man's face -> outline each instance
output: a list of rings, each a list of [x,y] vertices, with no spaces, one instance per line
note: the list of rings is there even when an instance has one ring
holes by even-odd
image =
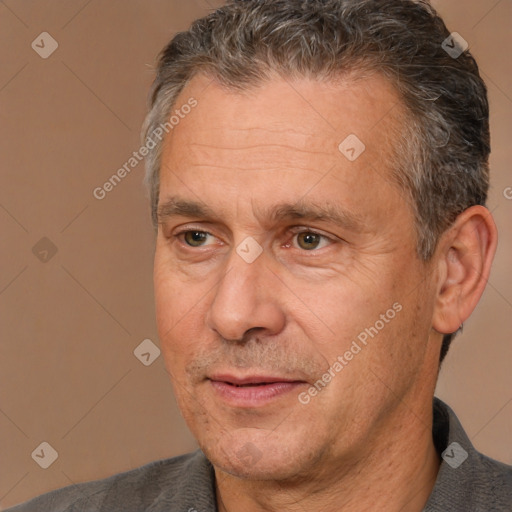
[[[165,359],[181,411],[204,452],[216,466],[235,475],[277,479],[306,474],[317,466],[329,471],[329,461],[359,459],[397,417],[405,403],[410,407],[433,394],[437,348],[428,343],[433,307],[433,280],[427,276],[427,266],[418,260],[412,209],[403,192],[392,181],[391,151],[400,130],[400,102],[389,84],[379,76],[336,84],[306,80],[284,81],[278,78],[250,91],[239,93],[227,90],[199,75],[182,92],[175,109],[194,97],[198,106],[175,126],[164,144],[159,202],[161,221],[158,231],[154,273],[158,327]]]

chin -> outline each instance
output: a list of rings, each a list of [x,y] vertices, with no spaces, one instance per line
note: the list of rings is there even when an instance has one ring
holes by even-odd
[[[205,440],[199,443],[204,453],[216,468],[237,478],[257,480],[292,480],[301,476],[314,463],[314,448],[309,445],[308,450],[304,450],[304,442],[311,443],[311,438],[300,441],[295,434],[288,433],[281,435],[267,431],[258,431],[254,429],[238,429],[234,432],[221,434],[217,439]]]

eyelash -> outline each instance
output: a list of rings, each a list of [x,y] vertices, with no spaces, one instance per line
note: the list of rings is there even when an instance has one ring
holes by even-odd
[[[310,228],[300,227],[295,227],[290,229],[292,235],[292,240],[297,236],[301,234],[313,234],[319,236],[324,240],[328,241],[330,246],[337,241],[333,238],[323,233]],[[186,243],[183,238],[187,233],[194,232],[204,233],[205,234],[217,238],[215,235],[203,229],[187,228],[173,235],[180,243],[188,249],[200,249],[207,246],[202,245],[194,247]],[[293,241],[290,241],[283,245],[288,248],[292,248],[297,249],[304,253],[312,253],[317,252],[324,248],[308,250],[299,248],[292,245]]]
[[[202,229],[187,229],[185,230],[177,233],[173,236],[176,238],[187,247],[196,249],[205,246],[201,246],[195,247],[188,244],[183,240],[184,236],[188,233],[194,232],[195,233],[203,233],[212,237],[217,238],[219,237],[216,237],[211,233]]]

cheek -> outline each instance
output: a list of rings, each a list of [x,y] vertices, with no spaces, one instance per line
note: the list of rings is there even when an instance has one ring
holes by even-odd
[[[386,278],[385,273],[373,275],[373,279],[357,279],[353,276],[334,280],[313,297],[307,286],[300,288],[295,284],[296,294],[307,307],[306,314],[293,314],[295,321],[309,340],[318,360],[322,360],[326,368],[333,367],[339,357],[343,358],[342,367],[349,366],[351,371],[343,370],[338,372],[332,389],[362,384],[367,388],[369,368],[380,368],[379,373],[393,374],[392,368],[397,364],[397,357],[406,342],[403,332],[413,323],[410,301],[405,304],[403,287],[396,279]]]
[[[327,353],[334,359],[345,351],[352,341],[359,333],[379,319],[379,315],[392,306],[393,302],[389,290],[381,294],[376,294],[376,289],[379,285],[373,281],[367,283],[363,280],[358,280],[344,276],[341,278],[333,279],[319,288],[312,295],[312,289],[309,283],[289,283],[289,288],[294,291],[296,304],[290,312],[294,320],[313,343],[318,351]]]
[[[159,330],[163,331],[164,334],[171,329],[174,330],[181,322],[187,322],[188,318],[194,315],[194,309],[200,303],[201,298],[204,294],[202,283],[191,283],[176,266],[167,255],[166,249],[157,247],[154,264],[154,279],[155,303]]]
[[[177,299],[179,291],[176,286],[172,277],[172,273],[165,270],[161,264],[155,259],[154,278],[155,306],[156,310],[157,324],[161,341],[164,342],[167,337],[167,333],[176,325],[179,313],[176,308],[180,304]]]
[[[154,283],[156,314],[157,327],[162,349],[167,366],[173,372],[180,371],[192,356],[194,341],[198,341],[202,338],[200,333],[204,324],[204,304],[205,294],[200,285],[189,286],[179,278],[178,273],[167,268],[157,256],[155,260],[154,275]]]

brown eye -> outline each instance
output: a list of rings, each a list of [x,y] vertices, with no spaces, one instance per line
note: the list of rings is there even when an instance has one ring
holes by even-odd
[[[205,232],[201,231],[188,231],[184,233],[184,240],[187,245],[194,247],[198,247],[204,245],[208,238],[209,234]]]

